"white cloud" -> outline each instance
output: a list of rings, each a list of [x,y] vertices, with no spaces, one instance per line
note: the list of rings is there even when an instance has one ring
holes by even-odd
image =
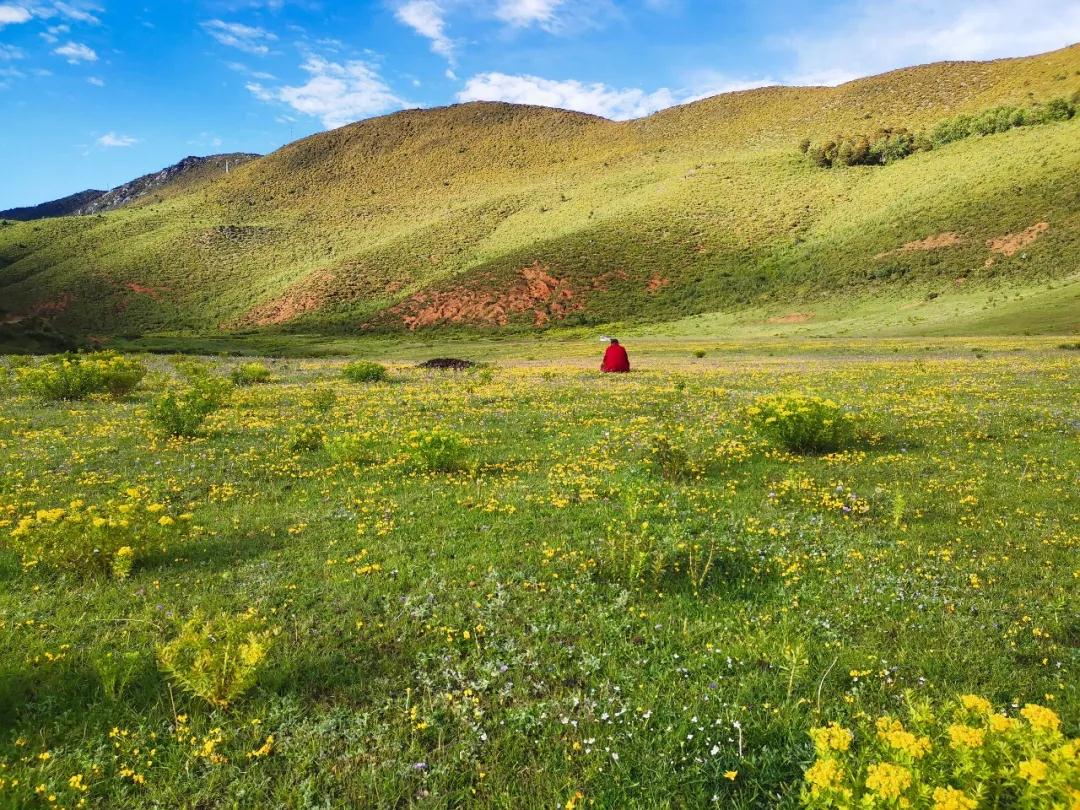
[[[261,28],[237,23],[230,23],[217,19],[202,22],[202,28],[220,44],[240,50],[253,55],[265,55],[269,53],[269,46],[265,43],[277,41],[276,35]]]
[[[462,102],[483,100],[530,104],[576,110],[617,120],[640,117],[680,102],[671,90],[664,88],[648,93],[638,88],[616,89],[601,83],[583,83],[576,80],[559,81],[528,75],[510,75],[494,72],[472,76],[456,97]]]
[[[98,57],[95,51],[91,48],[84,44],[72,42],[68,42],[67,44],[55,49],[52,53],[65,57],[70,64],[77,64],[82,61],[91,62],[97,61]]]
[[[86,81],[90,84],[97,87],[105,87],[106,84],[105,81],[98,77],[88,77]]]
[[[259,83],[249,83],[246,88],[262,101],[283,103],[301,113],[319,118],[327,129],[331,129],[359,119],[408,106],[407,102],[395,95],[373,66],[363,61],[355,60],[343,64],[331,62],[321,57],[311,56],[301,67],[311,76],[304,85],[269,88]]]
[[[399,21],[412,28],[420,35],[431,40],[431,51],[453,61],[453,44],[445,33],[445,18],[443,8],[434,0],[409,0],[397,8],[395,15]]]
[[[19,24],[27,22],[32,18],[31,14],[25,7],[5,4],[0,4],[0,28],[10,24]]]
[[[51,26],[38,35],[49,44],[54,44],[59,41],[60,35],[69,33],[71,29],[69,25],[61,24],[62,25]]]
[[[100,20],[95,16],[85,7],[78,7],[65,2],[55,2],[52,7],[63,16],[70,19],[95,25],[100,23]],[[90,8],[96,9],[97,7],[91,6]]]
[[[556,10],[563,5],[564,0],[498,0],[494,13],[497,18],[515,27],[526,27],[534,24],[543,25],[549,25],[554,21]]]
[[[1025,55],[1052,50],[1080,41],[1080,4],[1073,0],[983,0],[978,3],[943,3],[930,0],[897,0],[891,3],[859,0],[841,17],[841,22],[826,35],[800,34],[778,40],[778,44],[794,52],[796,65],[788,79],[793,84],[837,84],[861,76],[871,75],[906,66],[945,60],[976,60]]]
[[[110,132],[97,139],[96,145],[103,148],[125,148],[133,146],[140,142],[138,139],[124,135],[119,135],[114,132]]]
[[[25,58],[26,54],[22,49],[14,46],[0,44],[0,61],[12,61]]]

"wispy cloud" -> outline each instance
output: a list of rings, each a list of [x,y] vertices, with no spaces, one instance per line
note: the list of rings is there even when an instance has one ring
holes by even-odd
[[[21,49],[15,46],[0,44],[0,61],[12,61],[25,58],[26,56],[25,52]]]
[[[238,23],[225,22],[219,19],[214,19],[202,23],[202,28],[220,44],[254,55],[267,55],[270,50],[268,43],[277,41],[278,37],[274,34],[261,28]]]
[[[310,56],[301,68],[311,76],[304,85],[271,88],[257,82],[249,83],[246,88],[262,101],[283,103],[300,113],[319,118],[326,128],[334,128],[359,119],[409,106],[407,102],[396,95],[381,77],[376,68],[367,62],[355,60],[342,63],[332,62],[317,56]]]
[[[53,53],[60,56],[65,57],[70,64],[77,64],[81,62],[94,62],[98,60],[98,55],[93,49],[84,44],[73,42],[68,43],[55,49]]]
[[[532,25],[550,26],[556,17],[556,12],[559,7],[564,5],[564,0],[498,0],[495,7],[494,14],[496,18],[516,27],[526,27]]]
[[[25,7],[6,4],[0,4],[0,28],[8,25],[25,23],[31,20],[33,16]]]
[[[558,81],[529,75],[512,75],[496,72],[477,74],[470,79],[456,97],[462,102],[482,100],[530,104],[576,110],[618,120],[639,117],[679,102],[672,90],[665,88],[650,92],[637,88],[617,89],[601,83],[585,83],[575,80]]]
[[[474,75],[457,95],[458,101],[500,101],[563,108],[592,114],[615,120],[623,120],[646,116],[662,109],[723,93],[750,89],[776,83],[766,79],[755,80],[735,79],[711,72],[696,73],[690,86],[676,90],[664,87],[649,92],[640,88],[615,88],[600,82],[587,83],[575,80],[554,80],[528,75],[514,75],[493,72]]]
[[[897,0],[888,4],[869,0],[858,0],[837,17],[837,24],[823,34],[800,33],[774,39],[775,44],[795,55],[795,66],[786,80],[791,84],[833,84],[906,66],[945,60],[972,60],[1024,55],[1056,49],[1080,41],[1080,5],[1074,0],[987,0],[977,3],[942,3],[925,0]]]
[[[409,0],[397,8],[395,14],[397,19],[414,30],[420,35],[430,40],[432,51],[452,61],[453,57],[453,44],[445,32],[445,11],[436,0]]]
[[[109,132],[97,139],[95,143],[98,147],[105,148],[127,148],[135,145],[139,143],[139,139],[130,136],[117,134],[116,132]]]

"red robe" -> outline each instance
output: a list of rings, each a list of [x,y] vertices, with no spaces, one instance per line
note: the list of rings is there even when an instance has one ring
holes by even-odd
[[[630,371],[630,366],[627,353],[623,346],[619,344],[612,344],[606,349],[601,367],[601,372],[612,372],[621,373]]]

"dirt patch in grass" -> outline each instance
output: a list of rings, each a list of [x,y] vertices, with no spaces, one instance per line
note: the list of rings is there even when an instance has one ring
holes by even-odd
[[[922,251],[929,251],[956,246],[965,243],[964,237],[954,232],[945,232],[928,236],[923,239],[909,242],[896,249],[876,254],[874,259],[881,259],[902,253]]]
[[[419,364],[417,368],[433,370],[463,370],[471,368],[476,365],[474,362],[462,359],[454,358],[434,358]]]
[[[650,293],[654,293],[664,287],[670,286],[670,279],[657,275],[652,276],[648,281],[646,285],[646,291]]]
[[[67,310],[74,300],[74,296],[68,292],[55,298],[42,301],[32,306],[27,314],[32,317],[46,317],[60,314]]]
[[[809,321],[814,317],[814,313],[810,312],[798,312],[780,316],[771,317],[767,319],[767,323],[772,324],[786,324],[803,323]]]
[[[303,314],[319,309],[327,302],[326,290],[333,277],[331,273],[319,273],[307,278],[295,285],[279,298],[253,308],[238,321],[236,325],[247,326],[272,326],[287,322]]]
[[[161,300],[161,288],[157,288],[140,284],[136,282],[127,282],[124,286],[129,290],[137,294],[144,295],[156,300]]]
[[[571,313],[582,309],[584,305],[567,281],[551,275],[548,267],[538,261],[519,271],[518,277],[510,287],[502,291],[460,288],[448,291],[420,292],[390,310],[410,330],[440,324],[465,324],[495,326],[506,326],[511,316],[532,313],[534,326],[542,326],[553,320],[561,320]]]
[[[1013,256],[1023,248],[1033,243],[1042,234],[1049,230],[1049,222],[1039,222],[1017,233],[1009,234],[987,240],[987,244],[991,251],[1009,257]]]

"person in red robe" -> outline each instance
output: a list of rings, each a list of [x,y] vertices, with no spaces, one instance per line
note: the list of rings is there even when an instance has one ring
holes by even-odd
[[[623,373],[631,371],[627,352],[623,346],[619,343],[618,339],[612,338],[605,352],[600,369],[603,372]]]

